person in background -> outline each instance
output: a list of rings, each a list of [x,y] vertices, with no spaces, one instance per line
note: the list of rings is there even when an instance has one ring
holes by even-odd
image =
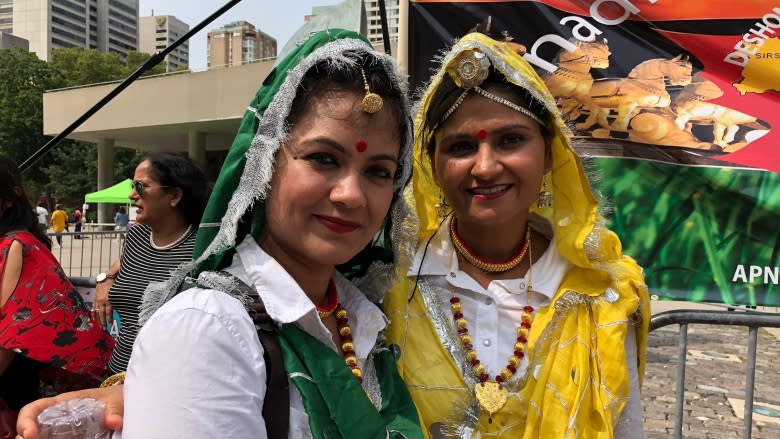
[[[82,231],[83,223],[83,216],[81,210],[77,207],[73,210],[72,214],[74,226],[74,233],[75,231],[74,239],[81,239],[82,237],[80,233]]]
[[[391,322],[387,341],[397,347],[399,369],[417,405],[424,431],[432,437],[549,438],[641,438],[643,421],[639,390],[644,367],[649,318],[649,298],[641,268],[622,252],[619,238],[606,227],[595,196],[552,95],[529,63],[511,46],[475,32],[462,38],[445,56],[422,97],[416,121],[413,182],[405,197],[412,206],[398,234],[413,237],[398,265],[399,284],[386,296],[384,307]]]
[[[40,397],[39,386],[42,375],[57,376],[59,381],[82,382],[85,387],[92,385],[104,377],[109,356],[113,346],[113,340],[91,316],[79,293],[69,281],[49,249],[51,242],[39,226],[38,219],[24,192],[21,175],[15,162],[0,154],[0,428],[24,405]],[[11,437],[16,427],[11,423],[12,430],[0,431],[0,437]]]
[[[117,343],[109,363],[111,373],[125,372],[139,326],[138,321],[139,308],[144,291],[149,283],[162,281],[168,278],[171,272],[181,264],[191,260],[198,224],[208,198],[208,186],[206,177],[194,161],[180,154],[163,152],[152,154],[141,160],[135,171],[132,190],[128,197],[137,207],[136,223],[127,233],[120,257],[112,265],[109,269],[97,276],[93,313],[101,324],[112,324],[114,309],[120,317],[121,327]],[[123,206],[119,208],[126,227],[128,218]]]
[[[62,209],[62,205],[58,203],[55,205],[55,209],[51,216],[51,227],[55,235],[56,240],[58,244],[53,248],[60,248],[62,245],[62,234],[67,228],[68,214]]]
[[[45,203],[39,202],[34,210],[37,216],[38,223],[40,228],[41,228],[42,232],[46,233],[48,229],[49,225],[49,213],[45,206]]]
[[[114,229],[121,232],[123,231],[127,231],[129,221],[129,217],[126,210],[124,206],[120,206],[117,211],[114,218],[115,227]]]

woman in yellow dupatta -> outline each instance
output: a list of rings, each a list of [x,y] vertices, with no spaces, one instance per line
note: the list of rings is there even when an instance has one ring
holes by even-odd
[[[430,437],[573,438],[629,438],[643,435],[639,390],[644,364],[649,315],[648,295],[641,268],[623,252],[617,236],[606,228],[595,196],[550,92],[530,65],[508,45],[479,34],[469,34],[452,47],[421,99],[416,121],[413,181],[404,194],[410,210],[398,232],[409,245],[399,251],[398,275],[402,279],[386,296],[385,309],[391,321],[388,342],[395,345],[399,368],[417,406],[424,429]]]

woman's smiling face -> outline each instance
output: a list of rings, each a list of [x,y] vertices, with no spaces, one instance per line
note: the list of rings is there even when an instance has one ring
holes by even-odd
[[[348,261],[368,244],[383,222],[391,203],[394,190],[394,177],[398,168],[400,141],[397,122],[389,109],[385,108],[372,115],[359,110],[363,94],[352,91],[333,89],[311,98],[292,128],[287,141],[278,154],[269,194],[265,203],[266,225],[261,244],[264,250],[280,262],[314,265],[337,265]]]
[[[446,199],[453,209],[460,222],[484,225],[499,225],[525,219],[532,204],[536,202],[542,183],[542,178],[549,167],[548,149],[539,124],[529,117],[493,100],[471,93],[456,110],[435,132],[435,148],[432,159],[434,176]],[[506,88],[498,87],[489,92],[516,103],[519,98]]]

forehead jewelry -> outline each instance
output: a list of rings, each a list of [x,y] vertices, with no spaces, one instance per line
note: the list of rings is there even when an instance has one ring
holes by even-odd
[[[506,99],[483,89],[479,87],[475,87],[473,88],[464,90],[451,107],[447,110],[439,123],[439,125],[448,119],[463,102],[471,90],[473,90],[480,95],[495,102],[499,103],[507,107],[523,114],[534,120],[541,125],[544,125],[541,119],[529,110]]]
[[[472,90],[484,97],[506,106],[527,116],[538,122],[539,124],[544,125],[540,118],[528,109],[514,103],[504,98],[489,92],[480,87],[480,86],[489,75],[489,70],[491,66],[491,62],[485,54],[478,50],[472,49],[459,54],[446,70],[449,75],[458,87],[463,89],[463,91],[448,110],[444,114],[437,126],[446,121],[463,102],[471,90]]]
[[[365,92],[366,92],[361,102],[361,108],[365,113],[373,114],[381,110],[383,106],[383,98],[379,95],[370,91],[369,85],[366,76],[364,69],[361,66],[361,72],[364,83]]]
[[[486,130],[482,129],[479,129],[477,133],[477,137],[482,140],[483,140],[488,137],[487,136],[488,134]]]
[[[356,144],[356,148],[357,152],[362,152],[366,151],[367,147],[367,142],[363,140],[359,140]]]

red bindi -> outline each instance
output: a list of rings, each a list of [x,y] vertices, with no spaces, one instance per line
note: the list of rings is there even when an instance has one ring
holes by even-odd
[[[487,136],[488,134],[486,130],[482,129],[480,129],[477,133],[477,135],[479,139],[484,140]]]
[[[366,141],[362,140],[361,140],[356,143],[356,150],[361,153],[367,150],[367,145]]]

